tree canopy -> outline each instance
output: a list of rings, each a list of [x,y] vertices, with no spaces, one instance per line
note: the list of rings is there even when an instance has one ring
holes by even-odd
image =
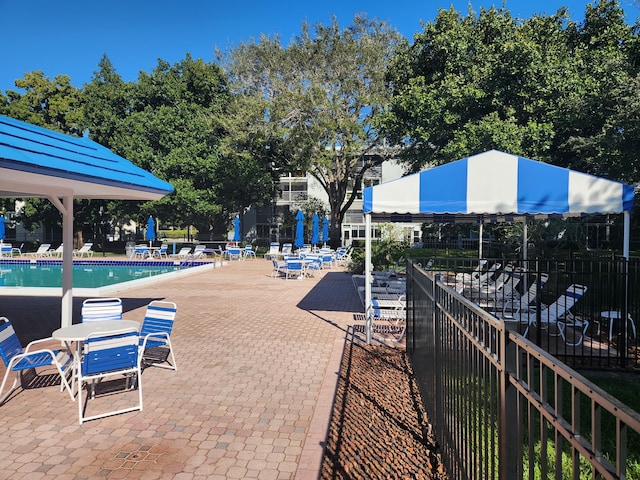
[[[372,120],[377,113],[388,106],[390,91],[384,83],[384,73],[402,37],[386,23],[357,15],[349,27],[342,29],[334,17],[328,26],[303,23],[301,34],[293,39],[289,45],[283,46],[278,37],[270,38],[263,35],[258,42],[241,44],[222,59],[234,92],[243,97],[235,113],[236,141],[241,151],[249,153],[273,170],[274,177],[281,173],[308,172],[319,181],[329,197],[331,239],[339,242],[341,221],[357,194],[366,171],[392,155],[382,148],[384,141]]]
[[[382,126],[392,142],[405,146],[403,157],[414,172],[428,165],[436,165],[494,148],[613,179],[631,182],[638,181],[636,146],[638,109],[638,40],[633,28],[625,24],[623,12],[616,0],[603,0],[594,5],[587,5],[584,23],[577,23],[570,20],[564,7],[551,16],[536,16],[523,20],[514,19],[506,9],[494,7],[464,16],[452,9],[440,10],[434,22],[426,23],[423,31],[415,35],[413,44],[403,44],[388,72],[387,80],[393,91],[392,106],[379,118]]]

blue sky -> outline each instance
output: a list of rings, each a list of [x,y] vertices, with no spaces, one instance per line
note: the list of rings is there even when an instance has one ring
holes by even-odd
[[[73,84],[79,87],[90,80],[103,54],[107,54],[115,68],[125,81],[136,80],[140,71],[151,72],[160,57],[172,64],[185,58],[186,53],[209,62],[214,60],[215,47],[225,50],[263,34],[271,36],[278,34],[284,43],[300,32],[301,22],[328,24],[334,14],[342,26],[348,27],[355,13],[366,13],[368,17],[384,20],[408,38],[420,30],[420,20],[433,21],[439,8],[453,7],[465,15],[469,5],[477,12],[482,7],[501,6],[503,1],[457,0],[315,0],[270,0],[241,0],[231,1],[209,0],[110,0],[106,2],[92,1],[77,3],[46,0],[0,0],[0,24],[4,43],[0,51],[0,90],[15,89],[14,80],[33,70],[41,70],[50,79],[59,74],[69,75]],[[582,21],[588,0],[538,0],[506,0],[504,4],[514,17],[527,18],[534,14],[553,14],[562,6],[567,6],[574,21]],[[632,0],[620,0],[630,24],[640,15],[640,7]]]

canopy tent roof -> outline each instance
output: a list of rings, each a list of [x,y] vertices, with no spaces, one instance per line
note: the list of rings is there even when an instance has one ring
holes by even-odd
[[[366,188],[363,193],[363,210],[365,217],[365,313],[371,307],[371,221],[428,222],[474,221],[481,224],[487,221],[509,221],[536,218],[578,216],[592,214],[624,213],[625,230],[623,252],[627,259],[629,255],[629,215],[633,207],[634,190],[631,186],[498,151],[492,150],[395,180]],[[367,314],[366,339],[370,344],[372,336],[372,321]]]
[[[492,150],[395,180],[363,189],[363,210],[365,214],[369,213],[373,221],[438,221],[443,222],[464,219],[473,221],[514,220],[521,218],[559,217],[629,212],[633,209],[634,191],[632,186],[494,150]]]
[[[42,197],[71,195],[75,198],[139,200],[154,200],[172,192],[174,188],[168,183],[159,179],[90,139],[69,136],[0,115],[0,197]]]

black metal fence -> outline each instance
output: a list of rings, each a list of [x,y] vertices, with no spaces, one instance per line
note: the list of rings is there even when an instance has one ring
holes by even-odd
[[[444,283],[456,289],[472,302],[497,318],[505,320],[508,328],[527,335],[530,340],[570,365],[583,368],[606,368],[640,369],[640,258],[634,257],[627,261],[624,257],[602,256],[575,253],[565,258],[550,258],[529,260],[501,258],[486,259],[483,268],[479,270],[479,260],[464,258],[435,258],[431,270],[442,275]],[[414,259],[416,264],[426,264],[426,259]]]
[[[443,273],[424,271],[415,261],[409,261],[407,271],[407,347],[433,427],[451,477],[457,479],[640,478],[640,460],[636,445],[640,444],[640,415],[632,411],[561,362],[554,356],[513,330],[508,325],[458,292],[446,265],[436,265]],[[581,272],[578,265],[569,265],[553,274],[558,277],[558,284],[587,279],[576,276]],[[619,300],[616,295],[599,294],[584,304],[596,306],[596,298]]]

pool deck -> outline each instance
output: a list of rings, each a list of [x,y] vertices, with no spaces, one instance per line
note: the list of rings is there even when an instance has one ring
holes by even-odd
[[[349,274],[337,267],[303,280],[271,279],[272,262],[261,259],[228,262],[225,266],[120,292],[127,319],[142,321],[147,303],[156,298],[175,302],[179,306],[172,338],[178,366],[177,372],[149,366],[142,374],[144,410],[78,424],[78,405],[56,386],[40,386],[17,390],[0,409],[0,479],[86,479],[99,477],[153,479],[318,479],[348,326],[353,324],[353,314],[362,310]],[[0,296],[0,314],[11,319],[22,342],[48,335],[59,325],[60,299],[54,298]],[[74,320],[78,321],[82,297],[74,299]]]

